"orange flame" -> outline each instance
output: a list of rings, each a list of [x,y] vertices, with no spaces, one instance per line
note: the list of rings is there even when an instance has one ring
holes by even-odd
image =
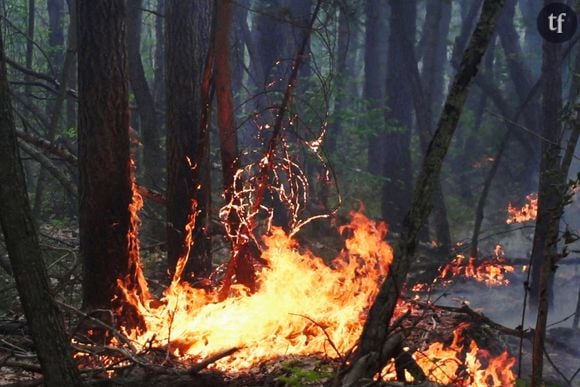
[[[465,347],[463,331],[469,327],[469,323],[461,323],[453,332],[453,338],[451,344],[447,345],[441,342],[433,342],[423,350],[418,350],[411,355],[423,371],[429,380],[443,385],[464,386],[504,386],[513,385],[516,378],[511,368],[515,365],[515,358],[511,357],[508,352],[504,351],[498,357],[492,357],[489,351],[479,348],[475,340],[470,341],[469,347]],[[395,376],[394,365],[392,361],[383,371],[385,380],[393,380]],[[412,376],[407,373],[406,378],[409,382],[413,381]]]
[[[193,288],[186,283],[173,283],[159,303],[135,303],[145,321],[146,329],[142,332],[132,330],[127,334],[142,346],[168,344],[174,354],[195,360],[234,347],[241,348],[236,354],[217,363],[217,367],[231,371],[246,368],[261,361],[288,354],[326,354],[331,357],[337,356],[329,342],[342,354],[352,348],[360,336],[364,320],[364,312],[377,294],[379,281],[386,276],[392,259],[392,248],[385,242],[386,224],[373,222],[360,213],[352,213],[352,236],[346,240],[346,249],[329,265],[308,251],[302,251],[294,241],[280,229],[273,227],[271,235],[262,238],[266,247],[261,256],[268,264],[258,274],[259,290],[251,296],[242,285],[232,285],[234,295],[220,303],[216,303],[217,293]],[[136,300],[125,288],[129,300]]]
[[[500,252],[501,246],[496,246],[496,256],[486,259],[477,259],[473,257],[467,258],[463,255],[459,254],[448,264],[442,268],[440,273],[439,278],[444,284],[449,283],[452,279],[460,276],[472,279],[490,286],[505,286],[509,285],[509,280],[506,275],[515,271],[514,267],[508,263]]]
[[[527,203],[523,205],[520,209],[513,207],[511,203],[512,202],[508,203],[508,217],[506,220],[506,224],[520,223],[528,221],[535,220],[537,216],[537,209],[538,201],[537,194],[533,193],[526,196]]]

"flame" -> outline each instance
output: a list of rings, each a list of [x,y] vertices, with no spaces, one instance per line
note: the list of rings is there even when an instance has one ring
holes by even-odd
[[[460,276],[473,279],[489,286],[505,286],[509,285],[509,280],[506,275],[515,271],[514,267],[507,262],[496,245],[496,256],[486,259],[477,259],[473,257],[467,258],[463,255],[459,254],[448,264],[443,267],[440,271],[439,280],[445,284],[450,282],[454,278]]]
[[[424,349],[415,351],[412,356],[430,381],[443,385],[484,387],[491,386],[502,386],[513,385],[516,378],[512,370],[516,360],[506,350],[496,357],[492,357],[489,351],[480,348],[475,340],[471,339],[469,346],[464,345],[465,338],[463,332],[471,324],[463,322],[453,332],[453,338],[451,343],[447,345],[442,342],[433,342]],[[394,380],[395,376],[394,362],[390,362],[383,371],[384,380]],[[410,374],[406,373],[407,382],[412,382],[413,378]]]
[[[384,240],[387,229],[385,223],[375,223],[359,213],[351,213],[352,221],[348,226],[352,231],[352,236],[346,240],[346,249],[328,266],[323,260],[300,248],[295,241],[280,229],[273,227],[270,235],[263,237],[265,248],[261,256],[267,263],[258,274],[259,290],[252,295],[241,285],[232,285],[232,296],[217,304],[217,292],[193,288],[184,282],[173,282],[159,303],[135,303],[145,321],[146,330],[132,329],[126,333],[141,346],[167,344],[175,355],[195,360],[234,347],[242,348],[234,355],[215,364],[218,368],[230,371],[247,368],[259,362],[288,354],[326,354],[331,357],[338,357],[332,347],[342,354],[352,348],[361,334],[366,311],[378,291],[380,280],[386,276],[392,259],[392,249]],[[129,300],[135,300],[125,288]]]
[[[512,202],[508,203],[508,217],[506,220],[506,224],[520,223],[528,221],[535,220],[537,216],[537,209],[538,201],[537,194],[533,193],[526,196],[527,203],[523,205],[520,209],[513,207],[511,203]]]
[[[168,352],[186,362],[196,362],[216,353],[233,348],[239,348],[234,354],[213,364],[215,368],[231,373],[247,369],[264,361],[287,355],[324,355],[331,358],[341,358],[355,346],[362,332],[367,310],[375,298],[382,280],[387,276],[393,257],[393,250],[386,242],[387,227],[385,223],[372,221],[360,212],[351,212],[351,222],[338,230],[346,236],[345,249],[329,264],[300,246],[292,236],[296,229],[288,233],[273,226],[267,235],[261,237],[261,257],[266,263],[257,274],[258,288],[252,295],[244,285],[232,284],[229,297],[220,303],[218,290],[199,289],[181,281],[180,270],[186,263],[187,253],[180,259],[172,283],[158,301],[150,295],[140,265],[137,232],[139,222],[137,214],[143,203],[135,188],[130,208],[132,216],[130,241],[133,251],[131,258],[138,269],[132,282],[129,277],[117,282],[127,301],[137,310],[143,321],[143,326],[121,328],[137,351],[161,346]],[[515,361],[507,352],[495,358],[472,341],[468,350],[462,343],[462,332],[465,326],[455,329],[453,342],[447,346],[442,343],[432,343],[425,350],[412,354],[419,365],[431,380],[467,385],[484,386],[491,380],[495,385],[514,380],[511,368]],[[196,218],[196,203],[192,201],[189,222],[186,228],[186,245],[191,246],[191,234]],[[122,359],[110,354],[97,355],[97,361],[106,366],[120,363]],[[464,274],[479,274],[478,268],[471,262]],[[406,303],[399,303],[399,310],[413,307]],[[121,346],[118,342],[111,342],[111,346]]]

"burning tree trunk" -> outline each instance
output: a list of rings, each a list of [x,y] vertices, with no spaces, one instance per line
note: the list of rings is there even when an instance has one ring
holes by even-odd
[[[376,374],[393,354],[383,352],[383,347],[387,341],[388,335],[387,327],[391,319],[409,269],[416,245],[419,231],[430,212],[434,184],[439,177],[443,161],[458,123],[469,88],[478,70],[479,65],[488,45],[505,1],[486,0],[483,4],[481,15],[468,47],[463,56],[459,70],[454,80],[439,120],[436,131],[427,151],[414,191],[411,208],[405,219],[403,232],[400,238],[396,255],[387,278],[383,284],[370,310],[353,363],[355,366],[359,361],[365,366],[360,368],[358,377],[371,377]],[[354,367],[348,372],[353,373]]]
[[[79,386],[80,382],[73,360],[64,326],[63,318],[50,293],[49,282],[31,215],[22,166],[18,153],[18,148],[6,73],[5,60],[2,39],[0,34],[0,181],[0,220],[20,298],[35,343],[36,349],[44,374],[44,383],[48,386]]]
[[[127,285],[138,285],[141,275],[135,252],[137,248],[135,224],[129,208],[133,203],[130,156],[127,63],[125,39],[125,2],[113,0],[78,2],[79,28],[79,123],[79,157],[80,183],[79,187],[80,207],[79,211],[80,251],[83,258],[83,301],[86,308],[110,308],[112,298],[118,294],[117,279],[129,279]]]
[[[255,290],[255,275],[252,261],[255,247],[253,234],[257,224],[257,216],[266,198],[266,193],[271,182],[270,177],[272,170],[275,166],[275,155],[282,139],[283,125],[296,85],[299,71],[302,64],[312,28],[316,19],[321,6],[321,0],[318,0],[309,24],[308,33],[304,35],[302,44],[295,56],[291,67],[292,71],[286,83],[286,87],[282,101],[276,113],[272,133],[263,156],[257,164],[258,170],[254,180],[256,185],[253,190],[253,198],[242,224],[236,232],[233,244],[233,255],[228,264],[219,296],[221,300],[226,299],[233,280],[234,274],[238,275],[237,281],[249,286],[250,290]],[[230,213],[237,210],[230,205]]]
[[[210,196],[210,182],[202,177],[204,172],[209,173],[208,137],[200,138],[202,114],[201,86],[203,69],[209,47],[212,13],[212,1],[167,0],[165,15],[166,42],[167,138],[168,165],[167,198],[167,244],[168,262],[170,269],[174,269],[179,258],[190,250],[186,272],[204,276],[211,271],[210,239],[208,223],[210,210],[208,204]],[[196,201],[198,214],[193,234],[193,249],[186,245],[186,228],[191,210],[191,200]]]

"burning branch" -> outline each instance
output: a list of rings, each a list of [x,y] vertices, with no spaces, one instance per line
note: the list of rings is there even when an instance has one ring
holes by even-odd
[[[310,21],[308,31],[305,35],[300,48],[293,61],[292,69],[282,101],[276,114],[276,120],[273,127],[273,131],[264,155],[258,163],[259,170],[255,180],[256,186],[252,193],[253,201],[244,219],[240,216],[240,227],[233,248],[233,255],[227,266],[222,287],[219,293],[219,299],[223,300],[227,297],[235,275],[239,283],[246,284],[253,292],[256,286],[252,255],[252,246],[255,239],[253,233],[256,227],[256,217],[262,206],[267,188],[270,184],[270,173],[274,172],[274,157],[278,146],[281,141],[281,133],[283,129],[283,123],[297,80],[299,69],[303,61],[312,28],[317,18],[321,5],[321,0],[318,0]],[[287,173],[292,173],[289,168]],[[231,207],[226,212],[232,211]]]

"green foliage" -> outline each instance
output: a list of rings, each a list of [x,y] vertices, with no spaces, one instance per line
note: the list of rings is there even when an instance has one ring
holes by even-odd
[[[282,365],[282,370],[285,374],[276,378],[276,381],[283,383],[285,386],[298,387],[308,385],[319,385],[327,381],[333,374],[332,369],[329,367],[318,366],[312,369],[310,368],[306,368],[297,362],[291,362]]]

